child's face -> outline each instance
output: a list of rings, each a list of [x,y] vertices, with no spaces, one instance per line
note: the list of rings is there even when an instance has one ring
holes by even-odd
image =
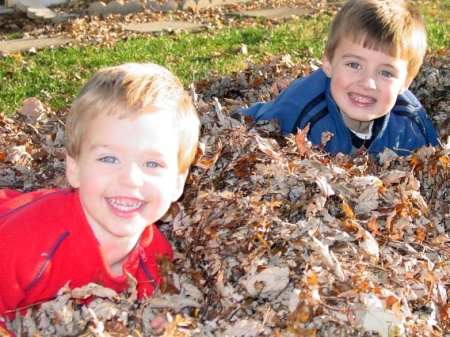
[[[120,119],[102,114],[91,123],[85,137],[82,141],[81,151],[79,159],[67,158],[67,179],[74,188],[79,188],[80,198],[88,220],[97,238],[101,244],[127,238],[137,239],[145,228],[159,219],[165,214],[172,202],[177,200],[182,193],[186,174],[178,174],[178,152],[179,148],[177,132],[173,126],[172,114],[157,112],[134,118]]]
[[[368,125],[371,121],[388,113],[394,105],[399,94],[408,88],[411,82],[408,78],[407,65],[407,60],[397,59],[381,52],[365,48],[360,44],[355,44],[344,37],[337,47],[332,62],[325,55],[323,63],[323,70],[331,80],[331,95],[342,112],[344,120],[349,128],[356,130],[362,126]]]

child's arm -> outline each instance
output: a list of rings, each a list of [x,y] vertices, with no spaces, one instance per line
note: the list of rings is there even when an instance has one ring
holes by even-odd
[[[329,86],[329,79],[320,68],[308,76],[300,78],[294,81],[286,88],[273,100],[266,103],[262,102],[256,103],[246,109],[240,109],[235,112],[240,113],[246,116],[251,116],[256,121],[277,119],[282,135],[297,132],[297,127],[304,128],[302,121],[308,113],[313,113],[314,110],[326,108],[325,92]]]
[[[18,191],[9,189],[0,189],[0,204],[1,204],[12,199],[21,195],[23,193]]]
[[[5,324],[3,323],[5,322],[0,321],[0,337],[15,337],[15,335],[7,329]]]
[[[295,99],[296,93],[295,95],[296,88],[295,84],[292,84],[287,88],[278,96],[273,100],[269,102],[259,102],[254,104],[248,108],[235,111],[238,113],[252,117],[255,121],[270,120],[277,120],[281,130],[282,135],[292,133],[295,128],[296,120],[297,122],[298,113],[302,110]]]
[[[0,265],[2,268],[2,273],[0,285],[0,316],[8,316],[7,312],[16,309],[25,296],[25,285],[29,284],[33,268],[37,268],[37,262],[40,256],[27,256],[30,248],[30,243],[34,243],[34,228],[23,227],[24,219],[30,218],[30,213],[24,208],[29,203],[55,190],[53,189],[45,189],[30,193],[23,193],[18,191],[7,189],[0,189]],[[20,217],[13,217],[18,214]],[[34,219],[38,223],[39,219]]]
[[[35,191],[31,193],[24,193],[16,190],[6,189],[0,189],[0,218],[4,214],[25,204],[44,195],[48,194],[56,190],[54,187],[50,189],[44,189]]]

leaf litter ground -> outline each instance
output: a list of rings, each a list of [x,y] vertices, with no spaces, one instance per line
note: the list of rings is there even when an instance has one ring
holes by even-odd
[[[302,132],[295,136],[279,137],[276,122],[254,123],[239,116],[230,116],[237,108],[274,97],[295,78],[308,75],[320,65],[319,60],[305,60],[294,64],[289,55],[267,56],[267,61],[259,65],[249,64],[247,71],[224,75],[217,74],[192,84],[190,90],[202,119],[202,152],[191,171],[183,197],[160,224],[175,249],[175,261],[160,261],[166,281],[150,299],[137,300],[132,278],[129,290],[120,294],[94,284],[78,289],[63,288],[54,300],[29,309],[27,314],[10,323],[23,336],[152,336],[149,320],[161,312],[170,320],[164,336],[374,336],[446,336],[450,330],[450,306],[448,298],[450,239],[449,191],[450,165],[449,159],[450,55],[446,50],[437,55],[428,55],[422,70],[411,88],[422,101],[438,129],[445,146],[442,150],[424,147],[401,159],[389,151],[384,152],[378,165],[366,152],[354,157],[328,155],[309,143]],[[0,116],[1,141],[0,154],[0,186],[25,190],[64,185],[64,112],[54,111],[31,97],[14,117]],[[92,299],[89,303],[81,305],[86,298]]]

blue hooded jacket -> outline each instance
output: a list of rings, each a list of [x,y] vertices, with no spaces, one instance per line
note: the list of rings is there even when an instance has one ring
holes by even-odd
[[[279,96],[269,102],[259,102],[246,109],[241,109],[236,112],[253,117],[255,121],[262,120],[277,119],[283,135],[297,132],[297,128],[302,129],[309,123],[310,127],[308,135],[308,140],[317,145],[322,145],[322,132],[330,132],[334,134],[323,149],[332,154],[340,153],[352,154],[352,140],[354,136],[345,124],[337,106],[331,95],[330,88],[330,81],[321,68],[309,76],[297,79],[281,92]],[[436,129],[428,117],[419,101],[411,92],[408,90],[398,96],[396,104],[390,112],[374,121],[373,131],[373,140],[368,149],[370,153],[376,156],[386,148],[393,150],[400,156],[409,155],[414,150],[424,145],[430,145],[435,146],[439,145]]]

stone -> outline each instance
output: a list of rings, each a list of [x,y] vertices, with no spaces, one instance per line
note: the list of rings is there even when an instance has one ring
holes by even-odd
[[[39,0],[22,0],[17,2],[17,9],[25,13],[27,13],[28,8],[37,8],[46,9],[47,7]]]
[[[161,5],[161,11],[163,12],[167,12],[174,11],[178,9],[178,3],[175,1],[173,1],[169,0]]]
[[[162,11],[161,6],[158,2],[154,1],[148,1],[145,5],[145,7],[146,9],[151,11],[154,12]]]
[[[198,8],[197,7],[197,5],[196,1],[192,0],[183,0],[180,4],[180,9],[183,10],[188,10],[189,8],[194,9]]]
[[[49,21],[54,17],[56,16],[56,13],[47,8],[32,8],[32,7],[27,9],[27,17],[36,20],[40,20]]]
[[[53,23],[61,23],[66,21],[72,19],[72,20],[77,18],[78,17],[77,14],[64,14],[62,15],[58,13],[57,14],[52,20]]]
[[[277,18],[291,18],[292,16],[296,16],[307,15],[312,13],[312,11],[307,9],[294,8],[284,7],[279,7],[281,8],[265,9],[250,10],[246,11],[229,13],[232,15],[247,17],[256,17]]]
[[[143,11],[144,9],[141,3],[133,0],[128,2],[127,2],[124,7],[124,10],[125,14],[138,13]]]
[[[0,7],[0,15],[13,15],[15,12],[15,10],[11,8]]]
[[[64,45],[69,43],[74,40],[70,38],[59,37],[54,38],[30,39],[22,39],[12,40],[0,41],[0,52],[7,52],[12,53],[25,50],[38,49],[49,47],[54,47]]]
[[[88,13],[91,15],[100,14],[106,14],[106,5],[104,2],[100,1],[96,1],[92,3],[91,3],[88,9]]]
[[[53,20],[57,15],[55,12],[51,11],[46,11],[39,13],[38,11],[37,15],[37,19],[35,20],[39,21],[52,22]]]
[[[170,30],[174,31],[175,30],[192,30],[203,26],[200,24],[193,23],[181,21],[159,21],[157,22],[152,22],[137,24],[133,24],[125,25],[124,28],[126,30],[139,32],[146,33],[153,33],[162,32]]]
[[[124,7],[122,2],[117,0],[112,0],[114,1],[109,2],[106,7],[106,12],[110,14],[125,14],[124,11]]]

